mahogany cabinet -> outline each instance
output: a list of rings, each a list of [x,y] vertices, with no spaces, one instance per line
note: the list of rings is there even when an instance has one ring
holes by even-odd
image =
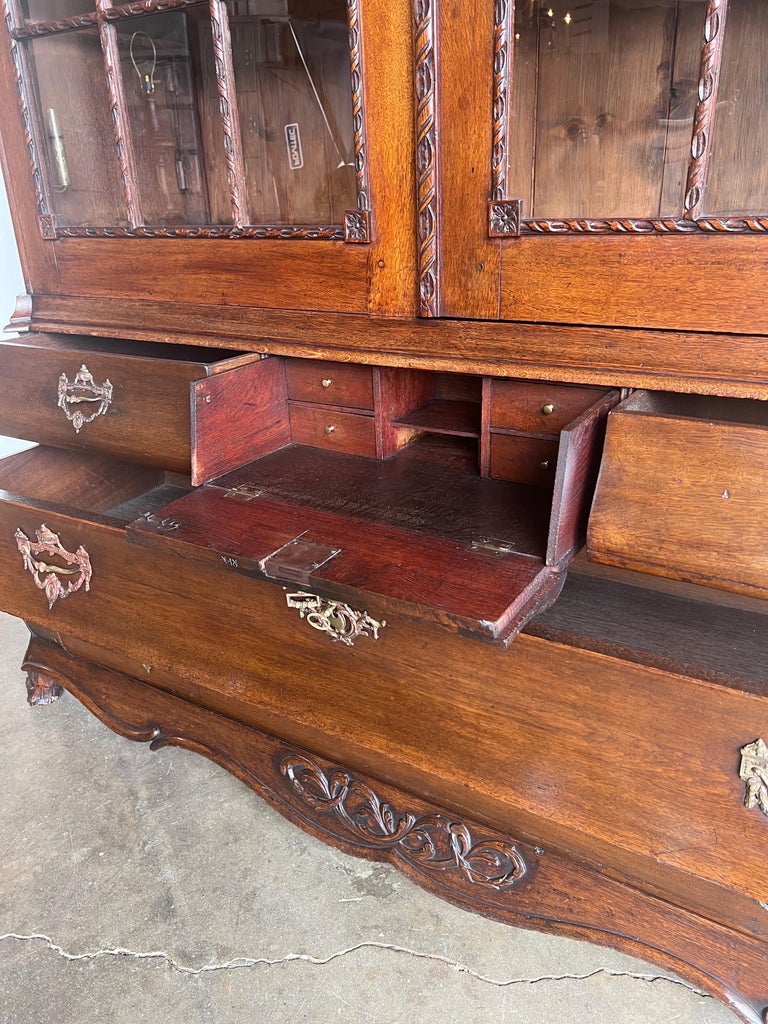
[[[763,860],[768,826],[768,370],[764,293],[768,284],[768,163],[761,121],[768,8],[757,0],[593,0],[573,5],[532,0],[153,0],[124,4],[78,0],[9,0],[0,43],[3,159],[27,288],[10,319],[19,336],[0,343],[0,431],[40,444],[0,463],[0,608],[25,619],[33,633],[25,665],[30,703],[49,703],[66,687],[112,728],[134,740],[185,745],[223,764],[304,828],[362,856],[389,860],[439,895],[498,919],[602,941],[664,965],[724,1000],[750,1024],[768,1022],[768,888]]]

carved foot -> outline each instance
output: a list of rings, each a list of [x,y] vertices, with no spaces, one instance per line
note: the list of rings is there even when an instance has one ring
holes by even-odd
[[[51,678],[31,670],[27,675],[26,679],[27,697],[28,703],[32,706],[47,705],[52,703],[60,697],[63,692],[63,687]]]

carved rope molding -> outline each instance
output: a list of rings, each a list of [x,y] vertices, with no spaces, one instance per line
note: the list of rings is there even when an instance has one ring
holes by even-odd
[[[235,99],[235,78],[227,9],[223,0],[210,0],[210,12],[214,58],[221,121],[224,135],[224,146],[233,222],[236,227],[241,227],[249,221],[246,186],[246,178],[238,114]]]
[[[26,48],[14,39],[14,25],[16,20],[12,8],[7,0],[3,0],[3,12],[11,38],[11,53],[23,126],[25,145],[33,182],[38,215],[40,217],[43,236],[47,238],[53,237],[53,227],[50,203],[47,194],[45,182],[38,156],[41,151],[40,141],[37,135],[37,124],[32,112],[33,102],[26,84],[30,79]]]
[[[509,126],[509,101],[512,85],[513,49],[511,43],[513,35],[515,4],[514,0],[494,0],[493,79],[492,122],[492,168],[491,201],[504,200],[507,196],[507,153]]]
[[[137,169],[132,144],[130,140],[130,128],[121,67],[118,41],[115,27],[101,20],[99,25],[108,93],[110,111],[124,196],[129,222],[132,228],[139,226],[143,221]]]
[[[348,30],[350,57],[350,76],[352,99],[353,143],[356,180],[356,195],[357,209],[344,214],[344,240],[353,243],[368,243],[372,238],[371,216],[370,185],[367,156],[367,146],[364,104],[364,86],[362,72],[363,59],[360,26],[360,0],[347,0]]]
[[[198,238],[221,239],[289,239],[314,240],[344,240],[344,227],[337,225],[297,225],[293,226],[277,225],[259,225],[240,227],[218,226],[184,226],[170,227],[146,225],[141,225],[135,228],[121,227],[58,227],[56,237],[93,238]]]
[[[304,755],[293,753],[282,758],[278,769],[292,788],[320,818],[332,818],[334,835],[340,829],[357,843],[373,850],[388,851],[425,874],[459,875],[472,884],[497,890],[510,889],[526,876],[527,865],[516,845],[500,837],[476,838],[467,824],[437,812],[419,816],[409,811],[400,811],[381,799],[371,786],[341,768],[324,769],[314,760]]]
[[[684,207],[688,218],[695,219],[700,211],[704,196],[710,152],[711,131],[714,122],[728,0],[708,0],[706,15],[698,92],[698,102],[695,113],[691,150],[692,161],[688,170]]]
[[[436,27],[432,0],[414,0],[414,9],[416,127],[418,259],[420,312],[423,317],[438,316],[439,304],[437,268],[437,149],[436,142],[437,90],[435,72]]]

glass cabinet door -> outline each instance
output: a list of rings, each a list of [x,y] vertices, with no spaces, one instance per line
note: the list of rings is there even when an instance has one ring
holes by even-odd
[[[506,142],[494,164],[495,197],[518,203],[515,231],[498,230],[498,234],[526,231],[670,231],[721,230],[711,220],[757,214],[768,209],[768,174],[761,128],[768,76],[764,57],[768,40],[768,6],[761,0],[524,0],[508,6],[506,22],[496,28],[508,37],[511,60],[496,88],[511,94],[502,131]],[[728,223],[727,230],[750,230],[749,226]]]
[[[156,229],[168,234],[241,234],[253,226],[282,236],[344,238],[345,214],[358,206],[347,0],[233,0],[169,5],[161,0],[146,0],[141,4],[113,5],[99,0],[95,9],[84,0],[21,0],[12,11],[12,37],[29,89],[24,97],[40,157],[44,195],[40,200],[50,208],[53,235]]]

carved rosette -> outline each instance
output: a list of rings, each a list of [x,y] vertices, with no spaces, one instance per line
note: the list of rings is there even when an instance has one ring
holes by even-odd
[[[38,589],[44,591],[50,611],[56,602],[64,599],[83,588],[86,592],[90,590],[90,583],[92,576],[92,568],[89,553],[80,545],[76,552],[69,552],[62,546],[59,536],[43,525],[35,531],[37,540],[33,541],[19,528],[14,534],[18,549],[21,555],[24,569],[31,574]],[[65,566],[51,564],[39,558],[40,555],[58,557],[64,561]],[[62,582],[62,576],[67,578],[66,584]]]
[[[311,810],[320,816],[333,818],[331,830],[335,835],[339,830],[354,842],[371,850],[388,851],[427,875],[460,875],[471,884],[496,890],[509,889],[525,878],[527,867],[522,855],[515,845],[498,836],[476,837],[465,823],[439,813],[418,816],[408,811],[399,811],[381,799],[369,785],[340,768],[325,770],[309,757],[290,753],[280,760],[280,773]]]
[[[344,238],[347,243],[366,243],[370,241],[370,215],[368,210],[352,210],[344,212]]]
[[[433,11],[433,0],[414,0],[415,50],[416,140],[418,210],[417,217],[420,314],[429,317],[438,316],[437,247],[436,227],[437,223],[437,178],[436,121],[437,101],[435,71],[436,28]]]
[[[489,220],[488,229],[490,237],[514,237],[519,236],[521,230],[522,210],[522,200],[514,199],[510,200],[490,201],[488,205]]]
[[[749,810],[757,806],[768,818],[768,746],[759,738],[741,749],[740,777],[746,784],[744,803]]]
[[[698,92],[698,101],[695,113],[691,150],[692,161],[689,167],[684,204],[686,215],[692,219],[698,216],[703,202],[710,148],[709,142],[714,121],[721,63],[725,21],[727,12],[727,0],[708,0],[705,22],[704,35]]]

